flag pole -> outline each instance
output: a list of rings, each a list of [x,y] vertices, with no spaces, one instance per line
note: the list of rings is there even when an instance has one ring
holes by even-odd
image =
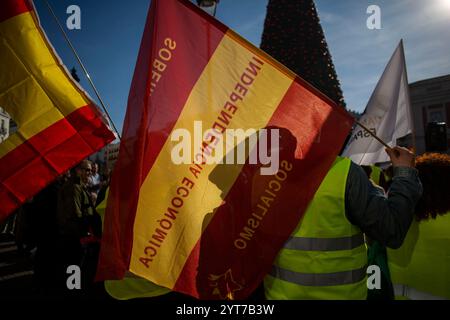
[[[376,135],[370,130],[365,126],[357,120],[355,118],[355,123],[365,130],[368,133],[379,142],[384,146],[389,149],[393,149],[392,148],[380,138]]]
[[[406,92],[407,98],[407,104],[409,107],[409,112],[412,117],[412,107],[410,95],[409,84],[407,69],[406,62],[406,58],[404,50],[403,39],[401,39],[401,48],[403,56],[404,67],[406,82],[407,94]],[[411,132],[412,136],[413,152],[415,156],[417,151],[416,138],[416,133],[415,128],[414,119],[411,119]]]
[[[81,59],[76,50],[72,44],[60,22],[49,3],[47,0],[44,0],[51,14],[59,27],[60,30],[76,58],[79,64],[83,70],[87,78],[97,97],[102,107],[114,129],[119,139],[121,140],[121,136],[116,127],[103,101],[90,76]]]

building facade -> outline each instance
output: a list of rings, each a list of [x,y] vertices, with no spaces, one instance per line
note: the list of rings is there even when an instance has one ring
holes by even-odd
[[[447,126],[447,136],[448,146],[450,146],[450,75],[443,76],[427,79],[410,84],[410,88],[411,106],[414,120],[415,132],[415,141],[417,150],[417,154],[423,154],[426,150],[426,132],[427,124],[431,122],[445,122]],[[446,152],[450,154],[450,148]]]
[[[100,174],[108,174],[112,171],[117,160],[119,155],[120,143],[112,143],[107,145],[97,152],[89,156],[87,159],[98,164],[100,169]]]
[[[120,143],[111,143],[113,144],[109,144],[106,148],[105,154],[106,158],[106,167],[108,171],[112,171],[117,160],[119,155],[120,145]]]
[[[89,160],[96,163],[102,167],[106,166],[106,152],[107,146],[97,152],[93,154],[88,157]]]
[[[10,126],[10,118],[8,114],[1,108],[0,109],[0,143],[7,139],[8,138],[10,134],[9,130]]]

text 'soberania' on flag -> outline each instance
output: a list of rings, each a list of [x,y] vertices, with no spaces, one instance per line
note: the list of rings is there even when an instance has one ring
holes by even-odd
[[[188,1],[182,0],[153,0],[146,24],[129,97],[120,152],[110,188],[98,274],[98,279],[122,279],[127,271],[170,289],[206,299],[241,299],[247,297],[261,282],[277,253],[295,227],[336,156],[352,125],[352,119],[345,111],[290,71]],[[261,174],[261,164],[208,161],[218,144],[223,143],[228,130],[251,130],[255,131],[240,142],[245,143],[262,132],[276,130],[277,135],[267,134],[266,147],[272,152],[278,152],[279,162],[276,174]],[[175,164],[171,156],[179,138],[172,136],[174,132],[186,132],[186,136],[197,136],[195,123],[200,121],[205,132],[202,143],[193,144],[191,152],[192,162]],[[269,149],[276,145],[272,139],[279,138],[278,150]],[[252,158],[249,148],[246,157]]]

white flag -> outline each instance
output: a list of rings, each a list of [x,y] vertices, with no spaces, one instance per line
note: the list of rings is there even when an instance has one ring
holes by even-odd
[[[402,40],[393,54],[380,79],[367,105],[364,114],[359,121],[368,128],[390,146],[393,147],[397,144],[397,139],[414,132],[411,114],[409,91],[403,45]],[[385,162],[390,160],[385,150],[384,146],[371,136],[363,129],[359,126],[356,126],[352,133],[352,136],[342,156],[350,157],[356,163],[363,165],[370,165],[379,162]]]

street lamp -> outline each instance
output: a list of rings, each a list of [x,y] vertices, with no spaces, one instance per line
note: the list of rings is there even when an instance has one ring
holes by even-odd
[[[197,2],[198,6],[211,15],[215,17],[216,13],[217,6],[220,0],[197,0]]]

